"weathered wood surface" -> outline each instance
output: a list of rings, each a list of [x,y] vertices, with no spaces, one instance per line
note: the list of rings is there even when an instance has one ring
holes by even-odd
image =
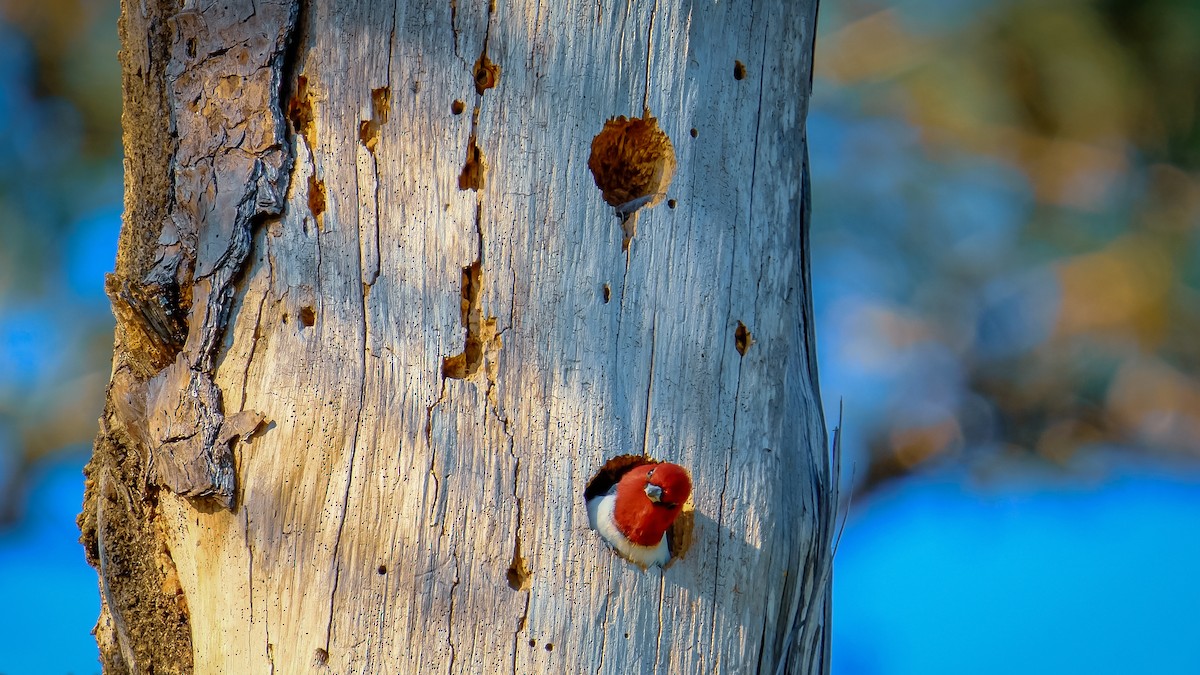
[[[256,410],[267,426],[233,448],[236,488],[229,511],[162,490],[156,508],[186,602],[196,673],[388,672],[575,673],[824,672],[828,666],[828,574],[833,497],[816,378],[806,243],[805,131],[816,3],[763,0],[743,3],[403,2],[360,2],[302,2],[285,82],[293,157],[281,216],[259,219],[213,372],[227,417]],[[667,569],[643,572],[611,553],[587,526],[583,487],[607,457],[642,452],[691,468],[695,511],[686,554]],[[629,255],[622,253],[622,228],[586,168],[591,140],[609,116],[640,115],[646,106],[674,143],[678,166],[665,203],[642,212]],[[207,93],[219,101],[220,72]]]

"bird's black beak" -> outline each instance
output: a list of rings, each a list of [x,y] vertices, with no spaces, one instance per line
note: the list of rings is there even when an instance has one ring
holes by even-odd
[[[657,503],[661,501],[662,497],[662,488],[653,484],[647,484],[644,489],[647,496],[651,501]]]

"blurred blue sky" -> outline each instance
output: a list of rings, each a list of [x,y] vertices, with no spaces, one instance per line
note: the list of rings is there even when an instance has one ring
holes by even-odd
[[[1200,579],[1200,538],[1200,466],[1186,460],[1140,459],[1134,454],[1097,448],[1058,467],[1007,452],[1000,429],[993,443],[978,443],[960,451],[965,458],[943,458],[852,502],[834,567],[833,675],[1188,674],[1200,673]],[[852,492],[869,460],[869,425],[887,417],[930,425],[961,414],[967,375],[953,343],[925,332],[898,343],[860,317],[877,306],[903,307],[937,269],[917,257],[897,254],[897,243],[916,230],[941,243],[938,255],[959,265],[1000,271],[977,287],[943,292],[978,295],[954,320],[980,343],[981,358],[1004,358],[1047,341],[1061,300],[1056,278],[1042,268],[1012,268],[1006,262],[1035,204],[1024,175],[995,162],[956,160],[951,170],[923,165],[917,131],[896,119],[864,117],[821,90],[829,84],[818,79],[809,123],[814,188],[813,277],[822,394],[827,407],[845,400],[843,488]],[[931,193],[914,207],[913,191]]]
[[[1120,462],[1084,484],[1046,474],[1006,479],[1004,484],[981,488],[962,472],[937,472],[882,489],[854,508],[838,551],[834,591],[834,673],[838,675],[925,674],[974,674],[1153,673],[1159,675],[1200,673],[1200,583],[1194,571],[1200,566],[1200,540],[1193,535],[1200,518],[1200,477],[1193,468],[1133,466]]]
[[[85,562],[75,521],[83,496],[83,469],[88,449],[82,448],[39,463],[30,477],[26,511],[17,525],[0,530],[0,597],[5,598],[12,610],[0,613],[0,635],[4,635],[6,648],[0,651],[0,673],[7,675],[47,675],[59,673],[99,673],[98,652],[90,631],[99,613],[99,593],[96,574]]]
[[[1155,179],[1175,173],[1138,164],[1143,154],[1118,143],[1130,167],[1127,178],[1081,210],[1074,192],[1066,211],[1048,204],[1045,176],[1010,158],[949,143],[932,149],[917,95],[887,89],[905,73],[921,73],[911,54],[923,54],[941,80],[979,90],[990,105],[997,83],[941,71],[949,57],[930,48],[974,39],[1000,9],[1038,4],[979,0],[952,4],[913,0],[875,6],[825,3],[818,63],[836,61],[847,36],[868,34],[887,59],[856,81],[835,68],[817,78],[809,123],[814,192],[813,278],[822,393],[828,408],[846,402],[844,490],[857,490],[884,451],[905,462],[905,471],[853,500],[834,569],[834,674],[840,675],[1200,673],[1200,581],[1200,469],[1189,447],[1187,407],[1170,407],[1190,395],[1188,357],[1132,330],[1097,337],[1088,330],[1125,323],[1069,313],[1089,300],[1073,289],[1068,259],[1091,265],[1127,232]],[[120,157],[114,139],[87,141],[93,116],[69,92],[83,81],[111,107],[119,96],[111,8],[79,35],[81,60],[60,96],[46,93],[31,37],[0,19],[0,232],[6,243],[0,250],[0,483],[14,512],[0,520],[0,595],[21,609],[0,616],[0,674],[99,672],[91,629],[99,611],[95,572],[85,565],[74,520],[81,502],[88,439],[95,431],[113,336],[102,276],[114,264],[120,209]],[[1099,433],[1070,417],[1070,452],[1059,455],[1058,417],[1019,399],[1038,414],[1014,418],[1012,403],[979,382],[1012,377],[1013,390],[1045,392],[1042,401],[1098,410],[1118,422]],[[1167,271],[1183,280],[1182,299],[1200,284],[1200,263]],[[1200,237],[1166,244],[1200,261]],[[1166,383],[1165,411],[1138,408]],[[1160,378],[1147,391],[1128,384],[1148,372]],[[1058,389],[1021,373],[1062,375]],[[44,428],[71,430],[59,436],[39,434]],[[1188,325],[1176,314],[1167,325]]]

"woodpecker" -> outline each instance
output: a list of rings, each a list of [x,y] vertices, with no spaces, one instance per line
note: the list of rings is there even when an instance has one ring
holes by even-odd
[[[671,558],[666,534],[690,495],[692,487],[688,471],[676,464],[651,460],[640,456],[624,455],[608,461],[597,476],[590,481],[585,492],[590,527],[598,532],[620,555],[644,569],[655,565],[664,566]]]

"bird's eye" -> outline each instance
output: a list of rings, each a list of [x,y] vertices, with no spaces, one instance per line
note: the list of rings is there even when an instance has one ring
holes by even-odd
[[[655,469],[651,469],[647,474],[647,478],[651,478],[654,474]]]

